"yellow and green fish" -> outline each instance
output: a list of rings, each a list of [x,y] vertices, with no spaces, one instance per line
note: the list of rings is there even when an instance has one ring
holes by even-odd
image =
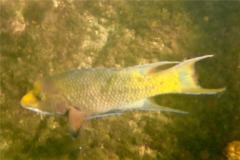
[[[153,97],[157,95],[172,93],[187,94],[212,94],[223,91],[225,88],[213,89],[205,89],[199,86],[196,79],[194,65],[197,61],[213,56],[211,55],[207,55],[180,62],[171,62],[167,61],[119,69],[83,69],[70,71],[47,77],[34,83],[33,89],[28,92],[21,100],[21,107],[44,114],[58,114],[63,115],[67,114],[69,121],[70,127],[73,137],[76,137],[81,126],[84,120],[113,115],[118,115],[129,110],[154,110],[175,112],[180,113],[184,113],[184,112],[168,108],[162,107],[150,100]]]

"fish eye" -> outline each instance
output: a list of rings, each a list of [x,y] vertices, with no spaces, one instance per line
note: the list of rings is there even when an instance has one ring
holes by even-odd
[[[44,100],[44,97],[41,93],[37,92],[33,92],[34,95],[37,100],[40,101]]]
[[[39,95],[41,94],[36,94],[35,97],[38,101],[41,101],[42,100],[42,96]]]

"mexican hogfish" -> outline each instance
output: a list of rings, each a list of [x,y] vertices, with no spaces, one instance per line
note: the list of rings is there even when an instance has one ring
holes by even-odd
[[[112,115],[117,115],[129,110],[151,110],[168,111],[180,113],[185,113],[181,111],[163,107],[151,101],[151,98],[157,95],[173,93],[186,94],[214,94],[223,91],[225,88],[213,89],[206,89],[199,86],[195,74],[194,65],[197,61],[213,56],[211,55],[207,55],[195,58],[180,62],[173,62],[167,61],[119,69],[118,68],[104,69],[82,69],[69,71],[44,78],[35,82],[32,89],[21,99],[21,107],[44,114],[59,114],[68,116],[71,132],[73,137],[77,136],[80,128],[84,120]]]

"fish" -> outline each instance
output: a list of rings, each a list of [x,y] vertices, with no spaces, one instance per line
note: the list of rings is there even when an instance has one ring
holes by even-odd
[[[109,116],[121,115],[123,113],[127,111],[141,110],[144,111],[164,111],[178,113],[187,113],[187,112],[162,106],[153,101],[153,98],[158,95],[175,93],[176,94],[193,94],[197,95],[202,94],[215,94],[224,91],[225,87],[214,89],[208,89],[200,86],[196,78],[195,63],[199,61],[214,56],[212,55],[205,55],[180,62],[176,61],[164,61],[150,64],[140,65],[124,68],[109,68],[81,69],[73,70],[46,77],[36,81],[33,85],[33,88],[22,97],[20,104],[23,108],[42,114],[51,115],[65,115],[68,117],[70,132],[72,137],[76,138],[83,123],[87,120]]]

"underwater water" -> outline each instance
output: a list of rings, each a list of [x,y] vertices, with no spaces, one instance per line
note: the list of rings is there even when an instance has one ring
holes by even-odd
[[[98,1],[58,0],[40,1],[32,0],[10,1],[2,0],[0,6],[1,17],[0,22],[0,74],[1,91],[0,96],[0,159],[52,159],[63,160],[67,159],[90,160],[94,159],[101,160],[141,160],[175,160],[179,159],[192,160],[218,160],[231,159],[240,152],[225,148],[233,141],[240,141],[240,92],[240,2],[227,2],[201,1],[197,2],[183,1]],[[120,116],[114,116],[97,119],[88,122],[76,140],[72,139],[68,132],[68,123],[65,117],[42,116],[20,107],[20,99],[30,89],[34,81],[46,76],[78,68],[98,68],[125,67],[162,61],[179,61],[200,56],[213,53],[214,57],[199,62],[196,67],[201,85],[208,88],[226,87],[226,91],[213,95],[163,95],[156,98],[157,102],[162,105],[189,112],[187,115],[170,113],[148,112],[127,112]]]

